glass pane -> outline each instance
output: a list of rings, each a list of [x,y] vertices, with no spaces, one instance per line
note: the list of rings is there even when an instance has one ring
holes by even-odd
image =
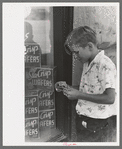
[[[25,10],[24,29],[25,35],[24,39],[25,49],[25,140],[30,142],[31,141],[42,141],[44,142],[50,139],[56,132],[55,107],[55,94],[54,90],[55,74],[54,62],[53,51],[53,8],[51,7],[43,7],[37,6],[39,7],[32,6],[34,7],[26,7]]]
[[[39,66],[35,64],[37,63],[40,63],[41,67],[42,65],[46,65],[53,66],[53,26],[52,28],[53,22],[53,15],[51,15],[52,13],[53,12],[51,7],[43,7],[37,6],[39,7],[34,6],[36,7],[25,7],[25,18],[24,22],[25,36],[25,44],[27,47],[25,50],[27,56],[25,56],[25,64],[33,66],[31,65]],[[40,55],[41,55],[41,57],[37,57]],[[34,46],[31,46],[29,45],[33,45]]]

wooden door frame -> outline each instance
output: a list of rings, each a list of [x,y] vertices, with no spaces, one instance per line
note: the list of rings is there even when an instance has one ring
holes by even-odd
[[[57,66],[57,77],[56,81],[66,81],[67,84],[72,85],[72,56],[70,56],[65,52],[64,43],[68,34],[73,28],[73,7],[53,7],[53,31],[54,49],[54,66]],[[56,110],[56,118],[57,128],[62,131],[66,135],[70,141],[71,133],[71,101],[70,101],[61,93],[57,93],[55,94]]]

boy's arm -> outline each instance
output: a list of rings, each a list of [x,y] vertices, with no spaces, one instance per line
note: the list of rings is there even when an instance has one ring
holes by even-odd
[[[79,86],[77,85],[72,85],[74,86],[70,86],[73,88],[79,90]]]
[[[79,94],[79,100],[81,98],[82,99],[93,102],[101,104],[113,104],[115,99],[115,89],[111,88],[107,88],[104,92],[103,94],[96,94],[98,95],[92,94],[87,94],[85,93]]]
[[[101,65],[100,73],[101,75],[100,74],[101,86],[102,88],[106,90],[101,94],[90,94],[86,92],[85,93],[82,91],[77,90],[72,88],[70,90],[70,88],[66,90],[64,90],[64,95],[66,95],[69,99],[73,100],[74,99],[82,99],[84,100],[93,102],[101,104],[113,104],[115,99],[115,94],[116,82],[115,84],[116,80],[116,70],[115,65],[112,64],[114,63],[110,63],[110,65]]]
[[[101,104],[113,104],[115,99],[115,89],[113,88],[108,88],[102,93],[104,94],[91,94],[83,93],[82,91],[78,91],[78,90],[71,88],[73,89],[66,90],[66,89],[63,91],[64,95],[65,95],[69,98],[67,99],[73,100],[82,99],[84,100],[93,102]]]

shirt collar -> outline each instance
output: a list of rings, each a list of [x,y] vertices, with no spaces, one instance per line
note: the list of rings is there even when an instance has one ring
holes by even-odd
[[[104,54],[104,50],[103,50],[99,52],[91,62],[89,65],[90,66],[95,63],[99,62],[99,61]],[[88,65],[88,62],[87,63]]]
[[[102,58],[100,57],[104,55],[104,50],[103,50],[99,52],[92,61],[91,63],[96,62],[94,63],[98,62],[100,62],[98,61]]]
[[[86,73],[94,64],[99,62],[101,58],[104,54],[104,50],[103,50],[99,52],[91,62],[88,67],[88,62],[84,63],[85,64],[84,67],[85,68],[84,73]]]

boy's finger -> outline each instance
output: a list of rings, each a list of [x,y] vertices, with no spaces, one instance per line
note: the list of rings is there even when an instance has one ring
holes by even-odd
[[[67,94],[67,91],[63,91],[63,93]]]
[[[67,96],[67,94],[63,92],[64,95]]]
[[[67,92],[67,89],[65,88],[64,87],[63,92]]]

